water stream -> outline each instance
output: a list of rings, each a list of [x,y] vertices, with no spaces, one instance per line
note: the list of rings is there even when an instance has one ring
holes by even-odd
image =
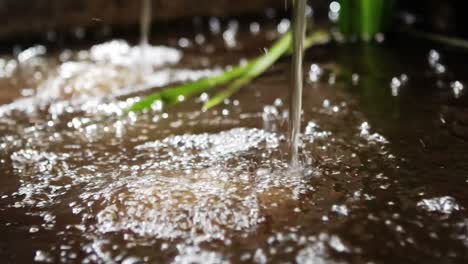
[[[147,62],[147,58],[149,46],[149,37],[151,29],[152,13],[152,7],[151,0],[142,0],[141,12],[140,21],[140,30],[141,38],[140,42],[141,60],[141,66],[142,72],[149,72],[149,67]]]
[[[300,131],[301,120],[302,102],[303,78],[303,42],[305,35],[306,0],[299,0],[294,2],[293,27],[293,49],[292,82],[290,97],[290,126],[289,130],[290,150],[290,166],[295,167],[299,166],[298,150]]]

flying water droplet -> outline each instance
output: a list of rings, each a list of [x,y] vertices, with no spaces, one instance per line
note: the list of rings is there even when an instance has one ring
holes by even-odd
[[[310,67],[309,74],[309,80],[314,83],[319,81],[320,78],[323,72],[320,66],[316,64],[312,64]]]
[[[455,98],[459,98],[461,95],[464,89],[464,85],[459,81],[455,81],[450,84],[450,86],[451,88],[455,97]]]
[[[402,82],[397,77],[393,77],[390,84],[392,96],[396,97],[397,96],[399,95],[400,88],[402,84]]]

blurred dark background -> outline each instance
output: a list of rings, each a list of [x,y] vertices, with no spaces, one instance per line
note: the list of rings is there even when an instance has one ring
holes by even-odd
[[[468,1],[464,0],[398,0],[398,14],[407,13],[413,15],[416,20],[414,25],[418,28],[422,30],[463,38],[468,38],[468,16],[467,11],[468,5]]]
[[[81,37],[85,34],[87,38],[101,38],[106,35],[111,35],[121,31],[128,32],[137,30],[142,1],[136,0],[0,0],[0,43],[18,43],[27,42],[32,39],[52,42],[69,35]],[[291,0],[153,0],[153,18],[155,22],[155,27],[166,27],[170,24],[179,21],[188,21],[195,16],[206,17],[212,16],[223,17],[235,17],[250,16],[260,20],[267,10],[275,10],[276,14],[281,15],[287,14],[285,9]],[[399,27],[399,23],[410,22],[418,29],[457,37],[468,38],[468,17],[466,13],[468,1],[464,0],[398,0],[397,9],[395,13],[395,26]],[[316,17],[323,20],[327,19],[327,10],[330,0],[309,0],[310,4],[314,7]]]

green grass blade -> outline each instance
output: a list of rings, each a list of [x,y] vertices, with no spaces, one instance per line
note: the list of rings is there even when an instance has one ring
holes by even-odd
[[[277,41],[267,53],[257,60],[247,72],[239,79],[235,81],[224,90],[217,94],[212,98],[208,101],[207,101],[203,107],[205,109],[209,109],[217,105],[222,102],[240,89],[247,84],[253,79],[257,77],[265,71],[272,65],[282,56],[288,51],[292,44],[292,34],[289,32]]]
[[[273,64],[284,52],[280,54],[275,54],[278,44],[287,45],[286,50],[290,45],[291,33],[287,33],[275,43],[268,53],[244,65],[235,67],[231,70],[216,76],[185,84],[175,87],[167,88],[161,91],[152,94],[144,98],[140,101],[134,104],[127,109],[127,112],[133,111],[134,112],[140,111],[151,108],[153,103],[159,100],[166,104],[173,104],[178,102],[179,96],[184,96],[185,100],[197,94],[201,93],[217,86],[223,85],[241,76],[252,76],[252,78],[260,74]]]
[[[329,42],[331,38],[329,33],[323,30],[319,30],[314,32],[307,36],[306,37],[304,41],[304,50],[306,50],[316,45],[328,43]],[[291,45],[287,50],[286,55],[292,55],[293,51],[293,49]]]
[[[432,41],[437,43],[446,45],[463,49],[468,49],[468,40],[452,37],[448,37],[443,35],[425,32],[409,29],[404,29],[400,31],[403,32],[415,37]]]
[[[349,39],[354,36],[356,36],[365,41],[370,41],[378,32],[384,32],[391,22],[395,5],[395,0],[340,0],[341,7],[338,24],[339,28],[345,39]]]
[[[203,109],[207,110],[216,106],[223,102],[226,99],[230,97],[234,94],[240,89],[244,86],[251,82],[252,78],[246,76],[236,80],[230,85],[225,89],[221,91],[218,93],[204,104]]]
[[[151,108],[154,102],[161,101],[165,104],[173,104],[178,102],[179,95],[187,99],[197,94],[201,93],[217,86],[225,84],[242,75],[248,70],[255,61],[255,60],[247,64],[235,67],[232,69],[214,77],[204,78],[197,81],[184,84],[174,87],[167,88],[149,95],[146,97],[130,106],[126,111],[129,112],[136,112]]]
[[[347,38],[352,35],[352,34],[355,30],[353,28],[355,23],[353,23],[353,10],[354,10],[353,6],[355,3],[354,1],[352,2],[348,0],[341,0],[339,1],[341,9],[340,10],[338,24],[340,30],[343,35]],[[354,12],[354,16],[358,16],[355,14]]]
[[[137,112],[149,109],[156,101],[160,101],[165,105],[171,105],[179,102],[179,96],[183,96],[186,100],[196,95],[210,90],[235,80],[227,89],[220,93],[220,96],[217,95],[210,100],[211,102],[205,104],[205,107],[211,108],[220,103],[226,98],[228,98],[243,86],[247,84],[253,79],[264,72],[268,68],[280,57],[285,54],[291,54],[292,50],[291,46],[290,33],[287,33],[274,44],[267,54],[258,57],[245,64],[234,68],[219,75],[207,78],[173,87],[169,87],[149,95],[140,100],[129,107],[125,112]],[[316,31],[305,39],[304,48],[307,49],[314,45],[328,42],[330,38],[329,32],[324,31]],[[274,48],[281,44],[281,49],[287,48],[285,52],[278,53],[278,48]],[[289,41],[289,45],[286,47],[285,43]]]
[[[221,103],[227,98],[231,96],[244,86],[251,82],[255,78],[266,70],[280,57],[285,54],[291,55],[292,51],[292,38],[284,41],[289,41],[289,47],[284,46],[286,43],[277,42],[277,50],[274,50],[275,46],[262,58],[258,59],[259,61],[263,59],[269,59],[269,62],[262,66],[266,66],[261,69],[261,72],[247,72],[246,75],[236,80],[228,87],[224,90],[220,92],[213,97],[207,102],[205,104],[203,108],[208,109],[212,108]],[[307,49],[315,45],[322,44],[329,42],[330,36],[327,32],[323,31],[317,31],[304,39],[304,49]],[[286,47],[285,51],[283,49]]]

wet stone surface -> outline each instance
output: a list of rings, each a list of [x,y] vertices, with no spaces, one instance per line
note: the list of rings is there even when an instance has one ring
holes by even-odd
[[[429,261],[463,264],[468,258],[468,199],[465,191],[468,184],[467,143],[462,129],[454,130],[454,124],[464,128],[466,98],[463,94],[460,55],[440,52],[438,59],[427,49],[401,48],[399,42],[364,47],[317,47],[307,53],[305,65],[311,69],[304,93],[304,116],[300,150],[303,169],[292,171],[287,166],[286,137],[290,62],[287,58],[221,106],[203,113],[200,102],[205,96],[162,111],[125,115],[121,111],[151,86],[161,86],[217,74],[222,66],[239,63],[240,58],[225,52],[225,48],[214,43],[206,66],[200,66],[211,40],[202,45],[185,49],[178,47],[152,47],[151,73],[141,73],[137,49],[122,42],[112,42],[82,51],[64,51],[57,55],[45,55],[37,48],[23,54],[20,67],[5,56],[1,70],[0,149],[0,256],[5,263],[51,262],[66,263],[268,263],[415,263]],[[249,42],[262,36],[240,34],[238,40],[245,54],[257,54],[262,40]],[[433,67],[439,62],[447,70],[442,74]],[[329,69],[342,68],[338,76]]]

